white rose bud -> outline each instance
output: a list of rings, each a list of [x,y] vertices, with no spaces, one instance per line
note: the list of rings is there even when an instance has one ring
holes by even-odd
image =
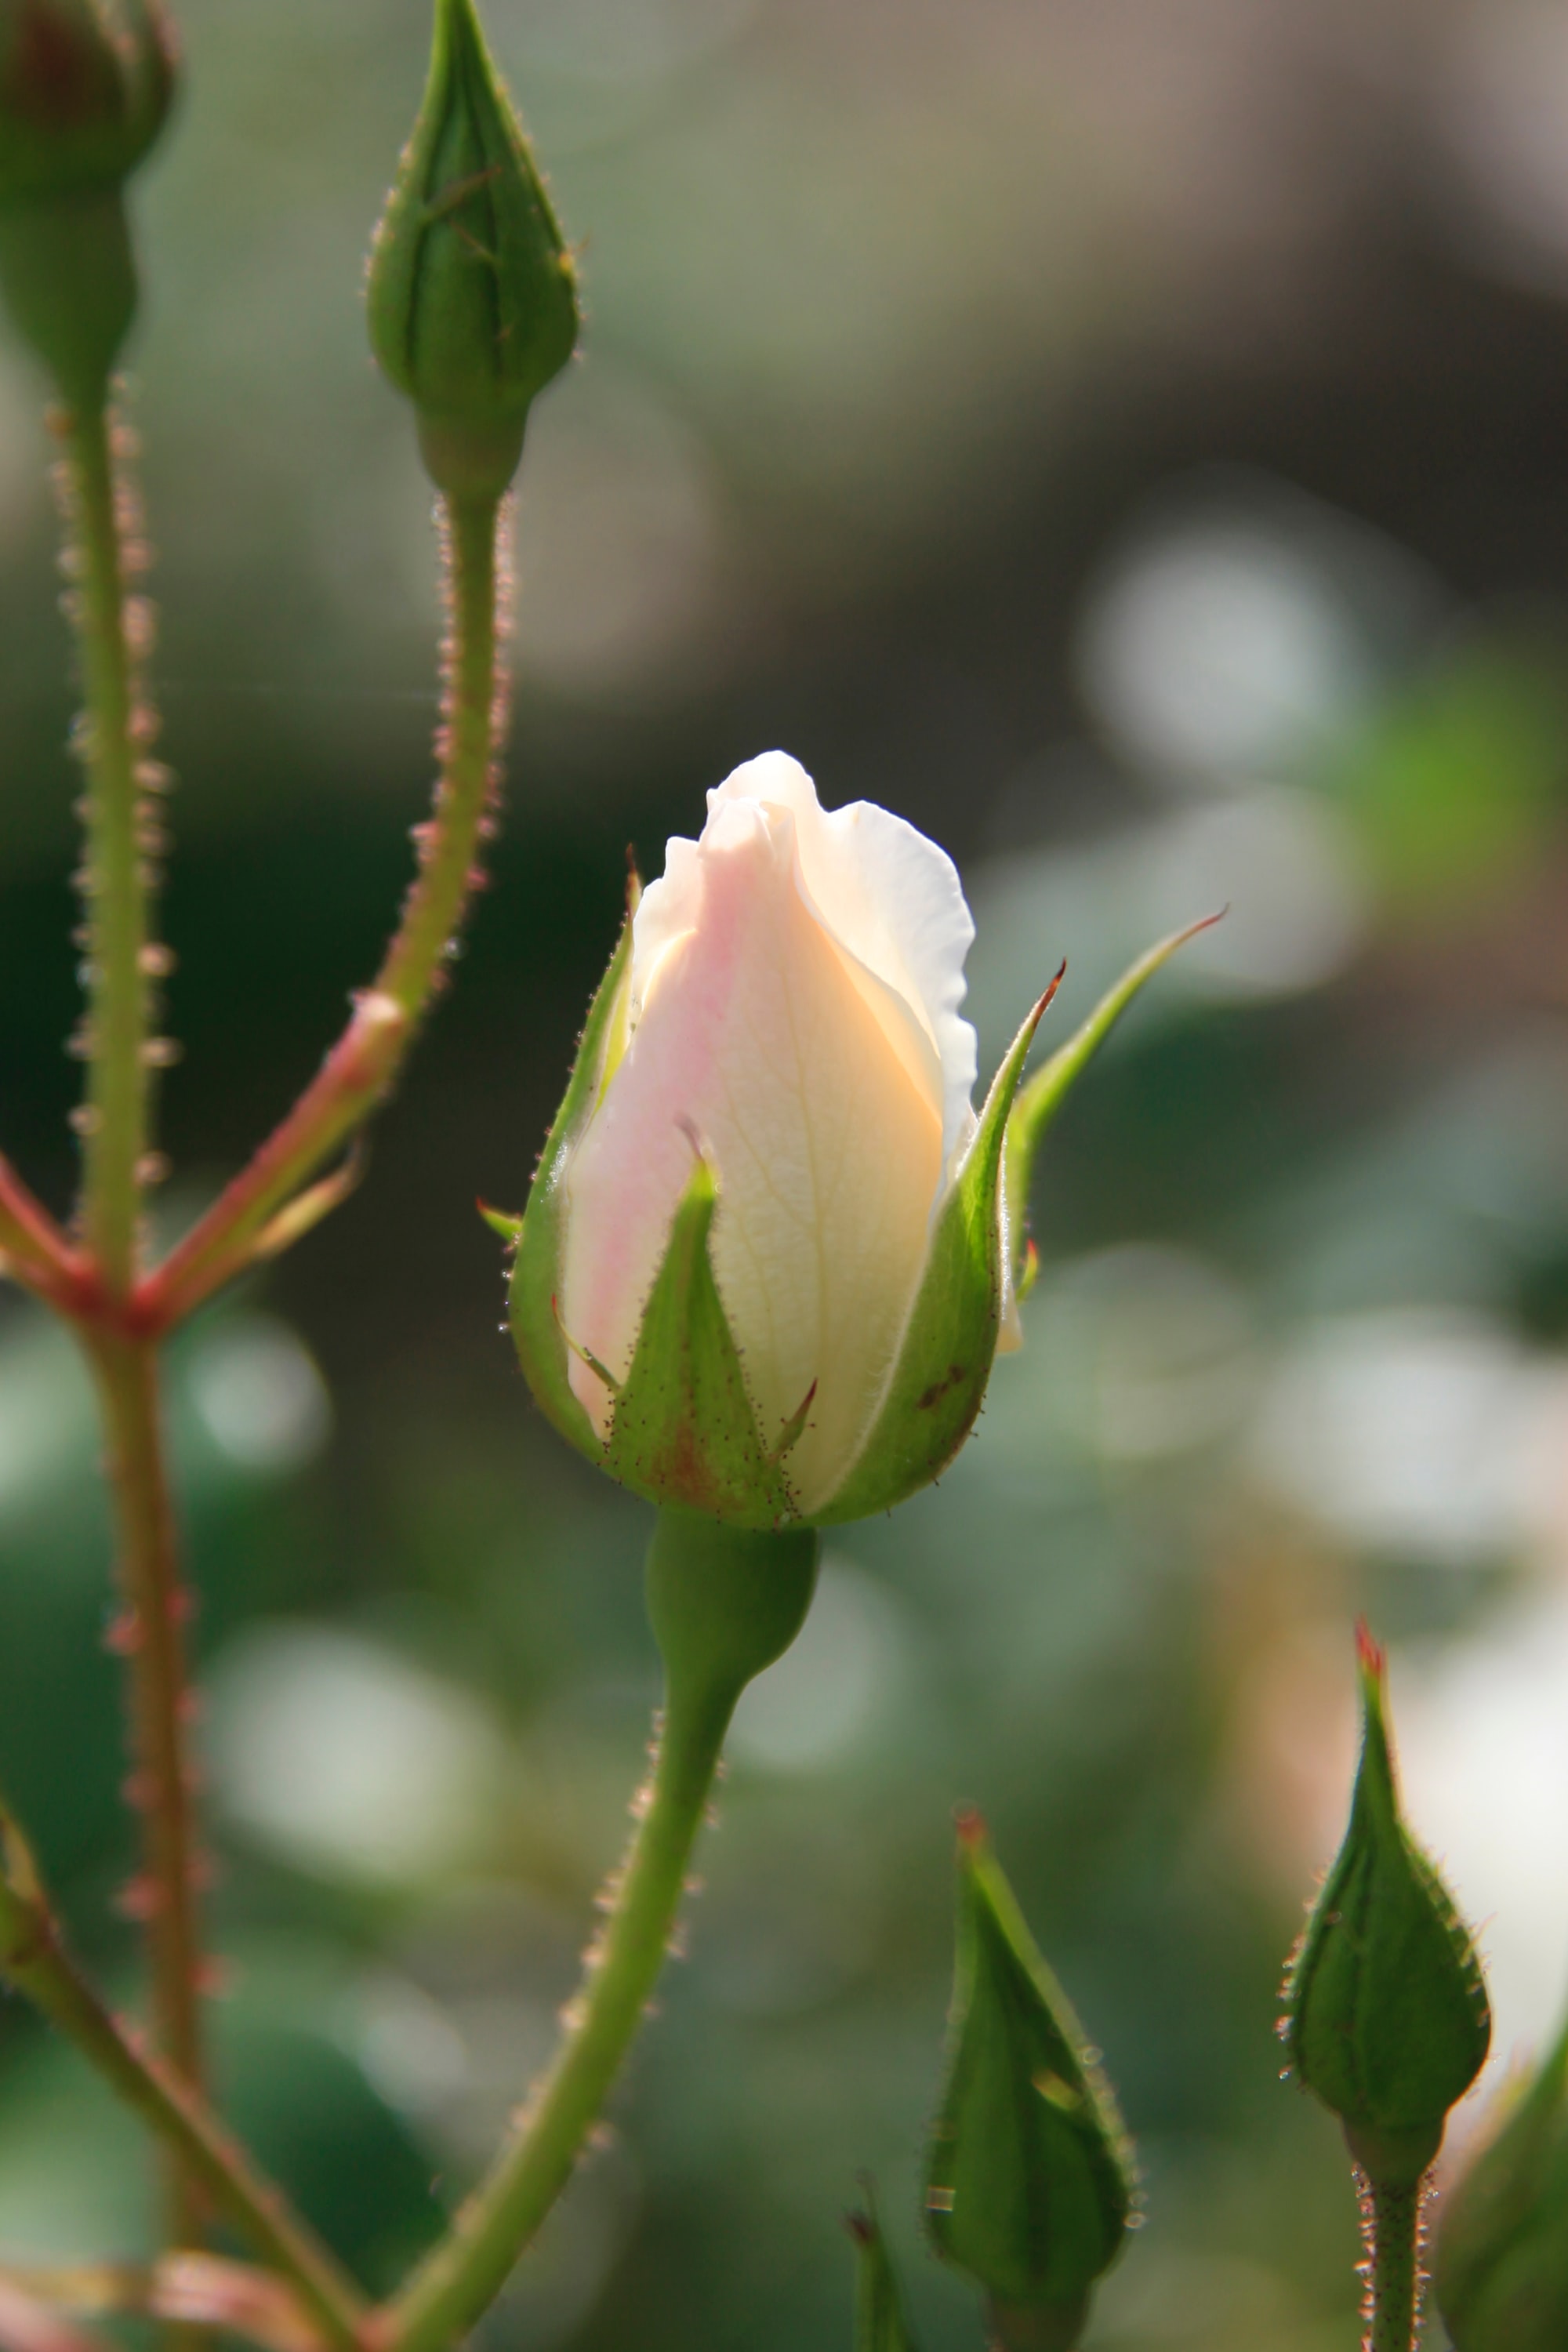
[[[1000,1339],[1016,1318],[1003,1171],[1007,1120],[1042,1001],[1025,1024],[977,1120],[972,1106],[976,1038],[960,1013],[973,923],[952,860],[902,819],[863,801],[826,814],[799,764],[776,751],[746,764],[711,793],[701,839],[669,841],[664,877],[643,893],[591,1012],[575,1069],[521,1221],[512,1289],[512,1328],[534,1395],[561,1430],[626,1484],[652,1499],[752,1527],[846,1519],[887,1507],[936,1475],[957,1450],[977,1413]],[[1014,1150],[1006,1188],[1023,1201],[1029,1151]],[[1047,1113],[1103,1030],[1052,1083]]]

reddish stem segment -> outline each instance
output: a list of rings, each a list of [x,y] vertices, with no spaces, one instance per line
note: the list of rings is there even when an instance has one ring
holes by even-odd
[[[165,1470],[157,1361],[152,1344],[99,1330],[87,1337],[88,1354],[97,1378],[109,1449],[109,1467],[117,1506],[123,1612],[119,1623],[130,1671],[133,1796],[144,1823],[145,1874],[133,1885],[133,1911],[144,1919],[153,1978],[153,2006],[157,2043],[182,2079],[195,2090],[204,2080],[200,2000],[202,1961],[195,1888],[195,1834],[186,1738],[185,1598],[180,1583],[178,1538]],[[202,2204],[183,2165],[171,2167],[169,2194],[171,2242],[186,2245],[199,2242]]]
[[[4,1156],[0,1154],[0,1261],[14,1279],[68,1316],[77,1316],[96,1293],[96,1278],[87,1258],[74,1246]]]
[[[136,1308],[143,1328],[168,1328],[250,1260],[274,1216],[363,1123],[393,1084],[423,1014],[443,981],[445,965],[479,877],[474,858],[486,834],[505,718],[505,685],[497,659],[503,615],[498,612],[508,501],[445,502],[448,631],[445,652],[445,709],[438,742],[440,769],[431,821],[417,829],[418,869],[375,982],[358,998],[347,1029],[294,1108],[203,1219],[139,1288]]]

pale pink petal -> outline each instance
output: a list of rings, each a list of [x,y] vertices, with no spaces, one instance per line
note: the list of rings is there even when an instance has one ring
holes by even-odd
[[[942,1093],[923,1078],[918,1033],[931,1006],[910,1007],[868,919],[851,940],[823,920],[798,848],[803,826],[786,800],[731,793],[715,803],[700,845],[672,845],[669,883],[647,892],[635,932],[637,1021],[628,1049],[570,1167],[563,1315],[570,1337],[623,1375],[691,1161],[690,1124],[718,1170],[721,1199],[712,1247],[718,1282],[742,1354],[764,1443],[775,1439],[815,1381],[818,1386],[807,1429],[788,1460],[801,1509],[809,1514],[835,1492],[858,1450],[883,1390],[920,1275],[944,1162]],[[607,1426],[611,1399],[589,1367],[574,1360],[573,1385],[600,1428]]]

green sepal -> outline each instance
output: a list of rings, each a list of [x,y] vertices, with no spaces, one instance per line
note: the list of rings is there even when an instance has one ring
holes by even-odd
[[[1352,2156],[1375,2186],[1393,2189],[1418,2182],[1439,2150],[1447,2112],[1468,2090],[1486,2059],[1490,2039],[1490,2010],[1475,1948],[1436,1869],[1407,1832],[1402,1817],[1387,1722],[1384,1656],[1362,1626],[1357,1632],[1364,1724],[1362,1752],[1345,1839],[1318,1895],[1288,1975],[1282,2029],[1298,2077],[1342,2122]]]
[[[967,1152],[936,1216],[925,1268],[888,1390],[872,1428],[843,1486],[814,1517],[821,1525],[842,1523],[888,1509],[935,1478],[957,1453],[980,1410],[996,1351],[1005,1297],[1001,1175],[1007,1124],[1032,1040],[1057,982],[1029,1013],[994,1077]]]
[[[592,1001],[569,1081],[532,1181],[526,1210],[515,1238],[517,1246],[509,1289],[510,1325],[524,1374],[539,1408],[566,1439],[597,1464],[604,1463],[603,1444],[570,1384],[568,1347],[557,1313],[563,1246],[563,1185],[569,1160],[624,1050],[629,1011],[632,925],[628,915],[605,972]]]
[[[1073,1084],[1145,984],[1190,940],[1222,918],[1208,916],[1158,942],[1137,960],[1100,1001],[1074,1034],[1043,1064],[1020,1091],[1008,1125],[1005,1162],[1005,1195],[1011,1222],[1016,1276],[1022,1294],[1026,1280],[1026,1215],[1034,1163],[1038,1146]]]
[[[1443,2200],[1434,2262],[1435,2295],[1456,2352],[1560,2352],[1568,2342],[1568,2024],[1536,2074],[1503,2095],[1501,2122]]]
[[[948,2074],[928,2155],[924,2200],[928,2227],[938,2252],[985,2288],[996,2306],[1028,2320],[1016,2333],[1066,2347],[1075,2343],[1087,2317],[1089,2291],[1118,2254],[1133,2217],[1136,2195],[1131,2147],[1110,2092],[1061,1989],[1036,1947],[977,1816],[960,1820],[958,1931]]]
[[[652,1500],[754,1530],[775,1529],[798,1517],[777,1454],[764,1450],[737,1349],[713,1275],[709,1244],[720,1193],[709,1162],[698,1156],[643,1316],[630,1368],[616,1394],[604,1465],[619,1482]]]
[[[571,358],[579,327],[574,264],[525,135],[488,52],[471,0],[437,0],[430,68],[421,108],[376,234],[367,285],[368,324],[374,354],[387,376],[416,406],[426,464],[440,488],[456,496],[499,496],[516,470],[530,403]]]
[[[854,2352],[916,2352],[869,2184],[865,2182],[866,2208],[847,2216],[847,2228],[857,2248]]]

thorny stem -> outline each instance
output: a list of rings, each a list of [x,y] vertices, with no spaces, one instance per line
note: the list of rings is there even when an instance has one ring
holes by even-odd
[[[1367,2242],[1367,2291],[1363,2316],[1363,2352],[1413,2352],[1418,2342],[1421,2286],[1420,2247],[1426,2181],[1393,2188],[1377,2185],[1362,2177],[1363,2221]]]
[[[75,2042],[110,2085],[180,2155],[184,2169],[263,2257],[291,2281],[303,2305],[333,2344],[354,2345],[363,2301],[348,2277],[183,2079],[158,2054],[142,2050],[90,1990],[64,1948],[48,1905],[33,1874],[31,1860],[8,1818],[0,1811],[0,1971]]]
[[[652,1779],[634,1806],[639,1820],[622,1871],[605,1890],[605,1928],[587,1956],[584,1988],[563,2015],[565,2039],[511,2139],[458,2214],[450,2231],[392,2303],[374,2314],[364,2333],[373,2352],[437,2352],[465,2335],[495,2297],[567,2183],[635,2036],[664,1962],[731,1715],[744,1684],[784,1651],[804,1618],[816,1573],[817,1538],[808,1531],[751,1535],[663,1510],[648,1560],[649,1608],[666,1664],[666,1697]]]
[[[372,2328],[375,2342],[399,2352],[437,2352],[462,2335],[495,2297],[564,2187],[636,2032],[663,1963],[684,1886],[689,1858],[712,1785],[728,1717],[688,1721],[671,1708],[667,1713],[645,1811],[633,1838],[587,1989],[563,2014],[569,2030],[517,2137],[462,2210],[452,2230]]]
[[[419,864],[396,931],[374,981],[358,998],[348,1026],[291,1111],[202,1220],[142,1286],[139,1307],[148,1328],[167,1328],[249,1260],[277,1213],[361,1126],[393,1084],[423,1014],[437,992],[470,894],[483,879],[474,861],[487,832],[505,718],[505,688],[496,657],[504,623],[500,594],[510,500],[444,501],[449,627],[445,652],[446,700],[439,744],[440,768],[432,819],[416,830]]]
[[[161,1051],[149,1035],[153,994],[149,963],[149,904],[160,837],[146,788],[163,782],[163,773],[142,756],[154,727],[140,692],[136,661],[147,632],[149,607],[128,594],[130,572],[142,558],[132,483],[115,460],[130,456],[127,430],[103,407],[56,413],[50,422],[63,447],[57,476],[66,534],[63,562],[71,582],[64,602],[75,632],[86,705],[77,741],[88,785],[80,806],[87,834],[81,871],[87,1009],[78,1047],[87,1064],[86,1095],[77,1119],[83,1152],[82,1222],[85,1240],[110,1294],[124,1295],[135,1278],[141,1188],[146,1158],[152,1068]]]
[[[156,1353],[151,1343],[100,1331],[87,1335],[86,1344],[100,1391],[119,1534],[122,1606],[115,1638],[126,1655],[130,1676],[132,1769],[130,1793],[143,1820],[144,1874],[133,1884],[132,1914],[143,1916],[152,1971],[153,2011],[157,2045],[194,2091],[204,2080],[201,2017],[202,1961],[195,1883],[195,1836],[187,1735],[184,1616],[186,1603],[179,1575],[178,1539],[165,1468]],[[170,2242],[176,2245],[199,2243],[204,2201],[178,2157],[171,2164],[168,2189]]]
[[[137,672],[150,631],[144,604],[127,594],[131,575],[145,562],[134,489],[125,467],[133,448],[128,430],[106,405],[57,413],[50,421],[64,451],[56,474],[65,525],[66,605],[75,631],[86,705],[77,740],[87,779],[82,888],[88,1004],[80,1047],[87,1063],[86,1098],[77,1120],[83,1150],[81,1222],[85,1249],[103,1308],[124,1304],[137,1278],[142,1186],[147,1175],[152,1068],[170,1056],[149,1034],[162,957],[150,942],[149,908],[162,837],[151,793],[164,787],[165,773],[144,758],[157,730]],[[200,1979],[177,1543],[164,1461],[153,1341],[126,1334],[109,1312],[79,1326],[100,1390],[114,1498],[131,1691],[132,1792],[143,1820],[144,1874],[135,1885],[152,1963],[153,2023],[159,2048],[193,2090],[201,2084]],[[184,2163],[169,2162],[168,2231],[174,2244],[198,2242],[204,2203]]]

